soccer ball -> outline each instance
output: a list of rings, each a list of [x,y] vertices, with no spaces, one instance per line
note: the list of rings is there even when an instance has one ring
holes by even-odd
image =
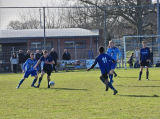
[[[50,81],[49,84],[50,86],[54,86],[55,85],[54,81]]]

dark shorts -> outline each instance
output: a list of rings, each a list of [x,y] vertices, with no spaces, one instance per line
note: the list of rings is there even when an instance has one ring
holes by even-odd
[[[105,69],[105,72],[102,73],[102,77],[105,79],[108,79],[108,74],[110,70],[109,69]]]
[[[42,69],[46,74],[47,72],[48,77],[49,75],[50,77],[52,70],[48,70],[44,68]]]
[[[141,61],[140,65],[143,66],[149,66],[149,62],[143,61]]]

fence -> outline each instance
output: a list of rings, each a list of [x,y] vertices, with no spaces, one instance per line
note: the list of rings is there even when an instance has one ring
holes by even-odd
[[[21,7],[17,8],[1,7],[0,11],[0,62],[1,72],[10,71],[11,67],[10,58],[13,52],[18,53],[18,50],[22,49],[25,55],[27,50],[35,53],[37,49],[41,52],[43,48],[50,52],[51,48],[54,48],[58,55],[60,60],[62,60],[62,55],[65,49],[67,49],[71,56],[71,60],[90,59],[94,59],[98,54],[98,46],[104,46],[107,51],[108,41],[112,39],[117,47],[121,50],[122,53],[121,62],[122,65],[124,61],[124,53],[123,36],[146,35],[157,35],[157,24],[160,22],[157,22],[157,10],[158,6],[150,4],[146,4],[145,2],[140,5],[134,6],[89,6],[81,7],[77,6],[71,7]],[[137,41],[134,39],[128,39],[127,52],[136,50],[136,45],[132,45],[135,41],[140,44],[141,40]],[[157,48],[153,48],[152,50],[155,56],[159,57]],[[155,43],[157,42],[156,37],[151,40]],[[147,39],[145,39],[149,42],[151,41]],[[155,45],[157,47],[160,45]]]

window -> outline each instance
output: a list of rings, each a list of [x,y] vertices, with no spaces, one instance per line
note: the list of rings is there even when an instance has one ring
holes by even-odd
[[[85,41],[76,41],[76,47],[79,48],[85,48]]]
[[[40,49],[41,47],[41,42],[31,42],[31,49]]]
[[[45,45],[46,48],[52,48],[52,42],[46,42]],[[42,42],[42,48],[44,48],[44,42]]]
[[[75,46],[75,45],[74,41],[66,41],[65,44],[65,48],[74,48]]]
[[[75,48],[76,45],[76,48],[85,48],[86,42],[84,41],[65,41],[65,48]]]

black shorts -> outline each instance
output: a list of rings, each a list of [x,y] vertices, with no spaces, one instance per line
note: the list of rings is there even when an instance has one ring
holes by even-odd
[[[102,74],[102,76],[104,79],[108,79],[108,77],[109,69],[108,71],[106,68],[105,73]]]
[[[50,77],[52,70],[48,70],[44,68],[42,69],[46,74],[47,72],[48,77],[49,75]]]
[[[140,65],[143,66],[149,66],[149,62],[143,61],[141,61]]]

